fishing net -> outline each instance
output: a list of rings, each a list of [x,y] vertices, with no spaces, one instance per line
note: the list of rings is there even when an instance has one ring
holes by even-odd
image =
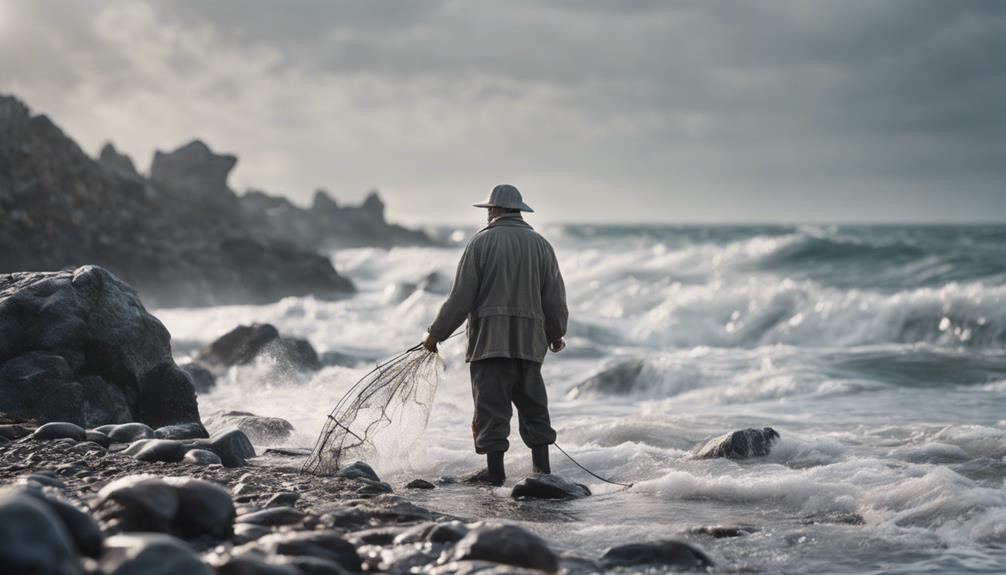
[[[375,461],[378,453],[387,461],[404,461],[426,427],[438,384],[442,377],[442,364],[437,354],[428,351],[421,346],[416,346],[379,365],[352,386],[332,410],[310,456],[304,465],[303,471],[317,475],[331,475],[345,464],[356,460]]]

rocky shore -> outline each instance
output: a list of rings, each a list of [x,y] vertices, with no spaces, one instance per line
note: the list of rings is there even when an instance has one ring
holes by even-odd
[[[342,246],[432,245],[433,241],[423,233],[387,223],[383,203],[374,192],[359,206],[339,206],[327,192],[318,191],[310,208],[299,208],[285,199],[256,190],[238,196],[227,182],[239,159],[232,155],[214,153],[203,141],[193,141],[171,152],[156,152],[147,175],[139,173],[131,159],[107,144],[96,159],[90,157],[47,116],[33,115],[25,104],[13,97],[0,95],[0,273],[55,270],[87,264],[102,265],[134,286],[151,306],[196,306],[269,302],[288,296],[337,297],[354,289],[353,283],[336,272],[324,250]]]

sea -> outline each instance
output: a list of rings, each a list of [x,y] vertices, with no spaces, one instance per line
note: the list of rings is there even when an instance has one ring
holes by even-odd
[[[547,357],[543,369],[559,445],[596,474],[633,486],[626,488],[598,481],[553,449],[552,472],[589,486],[593,496],[566,502],[514,501],[508,488],[530,472],[530,454],[513,427],[507,461],[508,487],[492,490],[450,484],[406,496],[425,507],[469,518],[515,521],[546,538],[555,549],[594,559],[614,545],[669,538],[687,540],[704,550],[724,573],[1004,573],[1006,565],[1006,226],[868,226],[818,225],[738,226],[639,226],[537,225],[555,247],[567,288],[570,316],[567,350]],[[317,350],[359,359],[354,366],[331,365],[314,374],[293,373],[265,358],[229,371],[214,391],[199,397],[201,413],[230,408],[289,419],[297,429],[289,445],[310,448],[335,402],[377,362],[418,343],[442,302],[464,244],[476,228],[431,228],[446,247],[341,249],[331,255],[337,270],[354,281],[359,291],[347,299],[288,298],[269,305],[153,310],[171,331],[178,361],[239,324],[268,321],[285,334],[307,338]],[[417,438],[411,449],[369,461],[399,492],[409,479],[459,476],[482,466],[471,439],[472,398],[462,335],[440,346],[444,369],[427,428],[406,431]],[[695,458],[695,448],[708,439],[738,429],[768,426],[781,436],[768,456],[741,461]],[[635,376],[608,387],[581,386],[599,373],[640,363]],[[710,526],[739,527],[741,535],[719,539],[695,531]]]

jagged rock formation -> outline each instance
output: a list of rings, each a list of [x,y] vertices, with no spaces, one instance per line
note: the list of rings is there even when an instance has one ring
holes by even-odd
[[[358,208],[341,208],[322,199],[318,213],[291,206],[289,218],[275,218],[273,209],[258,209],[254,195],[246,200],[232,192],[226,180],[238,159],[214,153],[203,143],[196,140],[174,151],[156,153],[148,179],[139,174],[130,159],[107,144],[97,161],[90,158],[45,115],[32,116],[27,106],[12,96],[0,96],[0,272],[48,271],[88,264],[101,265],[133,285],[150,306],[190,306],[269,302],[283,297],[312,294],[323,297],[354,290],[351,282],[337,274],[329,259],[314,249],[342,236],[360,238],[358,244],[427,243],[425,235],[385,224],[382,205],[376,197]],[[303,231],[286,233],[285,228],[303,219]],[[273,198],[275,205],[288,204],[285,199]]]
[[[135,291],[101,267],[86,266],[73,271],[18,273],[0,276],[0,412],[15,420],[60,421],[88,426],[139,421],[153,427],[201,422],[191,378],[174,363],[170,347],[170,334],[159,321],[145,310]]]

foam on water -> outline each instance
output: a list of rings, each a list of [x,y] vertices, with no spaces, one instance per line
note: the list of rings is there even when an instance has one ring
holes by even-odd
[[[597,473],[637,485],[628,491],[596,481],[554,452],[553,471],[588,484],[596,496],[572,503],[540,505],[508,501],[505,489],[490,493],[450,486],[412,496],[431,507],[466,516],[496,516],[523,521],[559,547],[595,556],[612,544],[677,535],[698,542],[725,569],[759,572],[884,571],[940,570],[1001,572],[1006,564],[1006,426],[1002,413],[1006,376],[1006,231],[1000,228],[850,228],[822,227],[594,228],[581,226],[545,229],[560,256],[572,313],[568,351],[548,357],[543,369],[560,444]],[[315,374],[290,373],[266,360],[232,369],[214,392],[200,397],[200,410],[239,409],[290,419],[297,430],[293,443],[309,447],[335,401],[378,360],[417,343],[445,296],[413,288],[432,272],[451,278],[461,246],[441,248],[354,249],[334,254],[337,268],[356,282],[360,292],[344,299],[289,298],[270,305],[156,310],[173,335],[179,359],[240,323],[270,322],[286,334],[308,338],[320,352],[334,351],[362,358],[359,367],[327,367]],[[462,337],[441,346],[446,372],[422,443],[407,456],[371,461],[391,482],[460,474],[481,465],[470,444],[471,395]],[[692,449],[706,439],[734,429],[773,426],[783,435],[768,457],[744,462],[694,459]],[[617,392],[578,389],[580,383],[602,370],[632,361],[643,362],[637,376]],[[751,526],[754,535],[719,541],[690,535],[689,528],[719,524]],[[514,431],[507,465],[513,478],[522,477],[530,458]]]

